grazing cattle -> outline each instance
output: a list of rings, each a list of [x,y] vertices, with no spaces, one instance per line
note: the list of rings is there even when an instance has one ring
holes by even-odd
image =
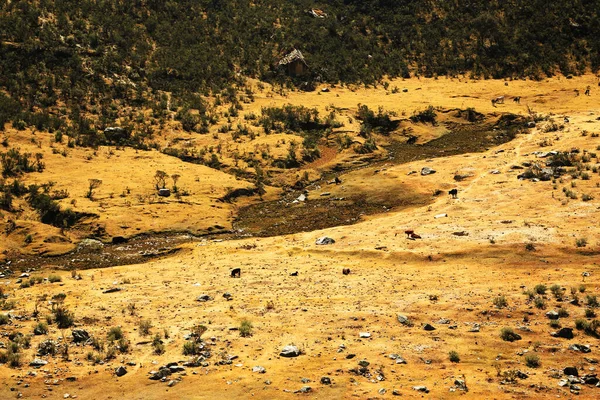
[[[342,182],[340,178],[336,176],[334,180],[335,184],[338,185],[342,183]]]
[[[520,104],[521,97],[519,96],[515,96],[517,97],[514,97],[513,101],[518,104]]]
[[[491,100],[493,106],[495,107],[497,103],[498,104],[504,104],[505,97],[503,96],[499,96]]]
[[[591,87],[588,85],[586,88],[585,92],[584,94],[588,96],[590,96]]]
[[[407,238],[411,238],[409,237],[414,234],[414,230],[406,230],[405,233],[407,236]]]
[[[298,276],[298,271],[296,271],[291,273],[290,272],[290,276]]]
[[[342,272],[344,276],[345,275],[349,275],[350,273],[350,269],[348,268],[343,268]]]
[[[456,199],[457,198],[458,190],[459,189],[455,188],[451,190],[447,193],[452,196],[453,199]]]
[[[421,239],[421,236],[415,233],[413,233],[410,235],[410,239],[414,240],[417,239]]]
[[[234,278],[240,278],[241,276],[241,268],[233,268],[235,269],[231,270],[231,277]]]

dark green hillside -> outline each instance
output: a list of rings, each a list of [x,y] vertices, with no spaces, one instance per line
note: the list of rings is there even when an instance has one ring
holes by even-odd
[[[160,106],[161,98],[157,91],[216,93],[228,88],[224,95],[235,98],[231,88],[242,86],[244,77],[255,77],[271,82],[294,83],[277,64],[280,58],[293,49],[301,50],[307,62],[310,72],[296,81],[344,82],[374,84],[384,76],[416,74],[427,76],[466,73],[479,77],[541,77],[555,73],[576,74],[600,67],[600,0],[544,1],[540,0],[448,1],[337,0],[326,2],[275,0],[240,1],[192,0],[169,1],[157,0],[62,0],[14,1],[0,0],[0,89],[0,125],[12,119],[47,130],[61,126],[55,115],[40,113],[58,105],[65,106],[62,117],[69,116],[83,132],[90,126],[79,114],[80,107],[108,122],[115,118],[110,108],[114,100],[133,106]],[[324,10],[328,17],[318,19],[307,12],[312,8]]]

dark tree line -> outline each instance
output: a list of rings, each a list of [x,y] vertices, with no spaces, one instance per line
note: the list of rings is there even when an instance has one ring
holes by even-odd
[[[190,0],[169,1],[157,0],[66,0],[12,1],[0,0],[0,125],[12,120],[38,125],[43,129],[56,129],[60,124],[49,116],[35,119],[32,115],[64,103],[70,112],[84,105],[95,105],[104,119],[110,120],[110,106],[115,99],[134,106],[160,102],[158,91],[214,93],[242,84],[244,75],[286,84],[309,80],[331,82],[375,84],[384,76],[406,76],[413,74],[428,76],[467,73],[477,77],[541,77],[557,73],[578,74],[590,69],[597,72],[600,61],[600,0],[543,1],[539,0],[446,1],[438,0],[334,0],[326,2],[277,0],[242,1]],[[301,50],[309,66],[309,74],[294,81],[276,63],[281,57],[294,48]],[[327,18],[314,18],[306,12],[312,7],[318,7],[327,13]]]

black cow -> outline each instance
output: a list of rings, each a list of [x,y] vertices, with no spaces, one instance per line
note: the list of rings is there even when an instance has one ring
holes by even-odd
[[[231,270],[231,277],[234,278],[240,278],[241,276],[241,268],[233,268],[235,269]]]
[[[350,273],[350,269],[348,268],[343,268],[342,272],[344,276],[345,275],[349,275]]]
[[[448,192],[449,194],[450,195],[451,195],[453,199],[457,199],[458,189],[454,188],[456,189],[453,189]]]

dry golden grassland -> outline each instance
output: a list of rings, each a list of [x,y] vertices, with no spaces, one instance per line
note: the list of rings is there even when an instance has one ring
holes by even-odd
[[[343,172],[341,185],[320,184],[309,187],[308,201],[295,207],[311,207],[313,199],[349,197],[358,192],[374,203],[393,203],[393,198],[412,196],[416,202],[364,216],[355,224],[273,237],[224,240],[209,237],[181,244],[178,253],[139,264],[70,272],[60,266],[36,268],[25,279],[58,275],[60,282],[43,281],[30,287],[17,282],[21,270],[0,280],[8,322],[0,327],[0,342],[8,349],[13,334],[32,335],[29,348],[19,348],[21,366],[0,365],[0,398],[133,398],[137,399],[312,398],[326,399],[425,398],[571,398],[576,391],[580,398],[599,398],[600,388],[576,381],[560,387],[565,367],[576,367],[580,377],[596,374],[599,345],[590,311],[600,312],[593,300],[600,294],[600,173],[600,146],[600,88],[592,75],[572,79],[554,78],[543,81],[473,81],[466,79],[416,79],[391,81],[389,89],[333,88],[328,92],[274,94],[267,86],[243,112],[260,113],[261,106],[291,104],[315,107],[323,114],[330,104],[342,110],[343,129],[356,134],[359,125],[353,116],[358,103],[395,112],[402,119],[431,105],[442,110],[474,108],[492,122],[507,112],[528,116],[532,112],[549,118],[504,144],[480,152],[425,159],[404,163],[380,162]],[[216,201],[231,189],[252,187],[252,182],[200,165],[190,164],[157,152],[127,149],[67,149],[67,156],[52,153],[49,134],[9,130],[5,132],[10,146],[44,154],[45,172],[27,175],[28,182],[56,181],[56,188],[70,191],[62,206],[94,215],[90,226],[103,226],[110,236],[133,236],[142,232],[181,231],[201,234],[218,225],[229,229],[240,206],[259,199],[255,196],[232,203]],[[2,238],[1,250],[58,253],[73,249],[90,230],[63,231],[34,222],[36,217],[23,212],[17,222],[18,230]],[[532,152],[572,151],[582,168],[550,181],[518,180],[523,162],[546,162]],[[149,379],[150,373],[173,361],[181,365],[192,357],[183,354],[185,339],[199,324],[207,328],[200,339],[210,354],[201,365],[168,375],[163,381]],[[181,176],[178,185],[190,192],[189,197],[158,199],[152,181],[157,169]],[[327,154],[326,159],[303,167],[315,179],[337,162],[349,166],[356,156],[348,149]],[[252,142],[220,139],[224,147],[252,150],[257,143],[278,150],[277,143],[291,135],[260,135]],[[421,144],[445,134],[444,123],[455,117],[441,115],[438,127],[412,124]],[[51,317],[57,306],[73,312],[75,326],[61,330]],[[72,329],[84,329],[104,347],[72,343]],[[169,130],[161,137],[165,142],[177,137],[209,143],[213,138]],[[119,326],[129,346],[125,352],[107,338],[110,328]],[[39,343],[50,338],[58,343],[57,355],[35,356]],[[295,344],[303,353],[293,359],[279,356],[283,346]],[[102,180],[91,201],[85,197],[89,178]],[[513,329],[522,339],[511,342],[501,339],[502,328]],[[562,327],[573,328],[574,339],[550,336]],[[264,201],[277,201],[281,189],[269,187]],[[545,313],[559,309],[565,312],[553,325]],[[33,335],[34,327],[49,320],[47,334]],[[322,235],[335,239],[335,244],[320,246],[314,243]],[[590,345],[590,354],[568,349],[573,344]],[[36,357],[49,362],[38,369],[28,365]],[[159,355],[152,343],[157,334],[164,347]],[[493,107],[491,98],[505,94],[506,102]],[[414,230],[422,239],[409,240],[403,231]],[[547,132],[550,119],[565,128]],[[23,234],[32,233],[35,241],[24,246]],[[51,298],[60,293],[67,295],[61,305]],[[426,166],[438,172],[424,176],[419,173]],[[230,277],[233,268],[241,268],[241,278]],[[446,195],[451,188],[458,188],[458,199]],[[252,324],[250,332],[239,329],[245,320]],[[114,375],[119,365],[127,369],[125,376]],[[456,379],[466,382],[467,392],[456,386]],[[585,86],[592,85],[591,97],[582,95]],[[410,324],[400,324],[398,314],[408,317]],[[400,355],[407,363],[399,363],[389,355]],[[197,297],[207,294],[212,299],[201,303]],[[266,373],[252,372],[255,366],[263,366]],[[413,389],[425,385],[429,394]],[[321,383],[321,377],[330,377],[331,384]],[[308,385],[309,393],[294,393]],[[59,243],[43,240],[61,236]],[[521,96],[520,105],[512,101],[513,96]],[[467,177],[456,182],[457,173]],[[121,291],[103,293],[113,287]]]

